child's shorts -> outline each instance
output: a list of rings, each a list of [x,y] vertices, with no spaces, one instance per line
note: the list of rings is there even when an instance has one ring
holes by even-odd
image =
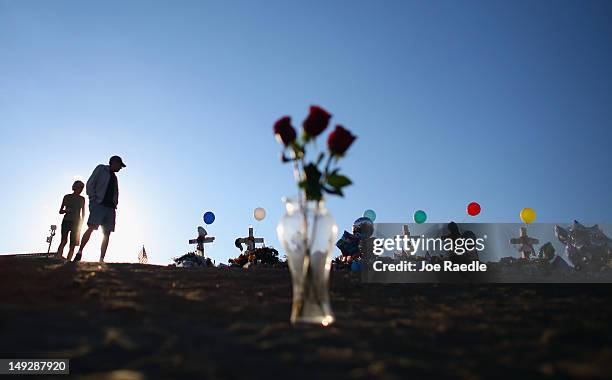
[[[70,244],[75,246],[79,245],[80,241],[80,221],[63,220],[61,226],[61,232],[62,240],[67,238],[70,232]]]

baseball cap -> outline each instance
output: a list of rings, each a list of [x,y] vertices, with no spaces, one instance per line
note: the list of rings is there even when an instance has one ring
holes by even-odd
[[[113,162],[114,161],[118,161],[121,165],[121,167],[125,168],[126,166],[124,162],[123,162],[121,157],[114,155],[116,156],[112,156],[109,160],[109,164]]]

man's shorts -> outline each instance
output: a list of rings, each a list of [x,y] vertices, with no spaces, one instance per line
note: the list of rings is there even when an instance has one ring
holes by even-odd
[[[87,223],[89,227],[93,227],[97,230],[99,226],[102,226],[105,233],[112,232],[115,230],[116,209],[102,205],[92,201],[89,204],[89,212],[90,210],[88,221]]]
[[[70,246],[78,246],[80,243],[80,221],[63,220],[61,226],[61,232],[62,240],[68,238],[68,233],[70,233]]]

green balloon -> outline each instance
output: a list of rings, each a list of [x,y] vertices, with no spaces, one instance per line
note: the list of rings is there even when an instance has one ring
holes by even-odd
[[[366,209],[363,215],[363,216],[369,219],[373,222],[374,222],[376,218],[376,214],[374,210],[368,209],[367,211]]]
[[[417,224],[421,224],[425,222],[427,218],[427,214],[422,210],[417,210],[414,214],[414,220]]]

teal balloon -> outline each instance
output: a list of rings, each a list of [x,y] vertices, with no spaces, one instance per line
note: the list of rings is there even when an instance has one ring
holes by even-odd
[[[422,210],[417,210],[414,214],[414,220],[417,224],[421,224],[425,222],[427,219],[427,214]]]
[[[369,209],[364,212],[363,217],[365,217],[369,219],[373,222],[374,222],[376,218],[376,214],[374,210]]]

